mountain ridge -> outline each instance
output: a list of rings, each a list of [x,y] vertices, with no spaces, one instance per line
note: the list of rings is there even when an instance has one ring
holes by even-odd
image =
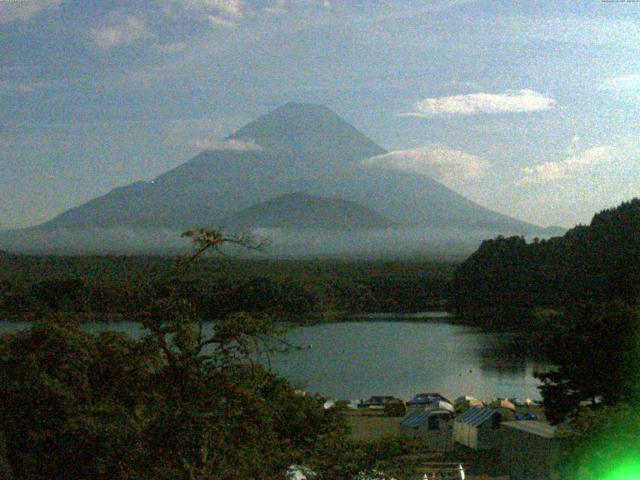
[[[195,227],[215,228],[240,211],[281,196],[295,192],[356,203],[393,223],[394,228],[417,227],[428,229],[444,228],[464,231],[479,230],[507,234],[544,234],[542,228],[490,210],[475,203],[432,178],[382,167],[365,165],[363,161],[373,156],[383,154],[385,150],[325,106],[310,104],[288,103],[251,121],[226,139],[237,141],[229,148],[204,151],[182,164],[158,176],[150,182],[137,182],[118,188],[71,209],[36,227],[0,234],[0,247],[20,251],[21,238],[26,241],[35,231],[41,239],[63,230],[102,229],[150,229],[180,231]],[[241,149],[243,141],[251,148]]]

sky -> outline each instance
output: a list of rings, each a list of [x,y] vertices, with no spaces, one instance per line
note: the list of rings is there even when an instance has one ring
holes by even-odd
[[[543,226],[588,223],[594,213],[640,194],[640,2],[603,0],[500,1],[496,0],[367,1],[305,0],[0,0],[0,226],[10,228],[34,225],[118,187],[140,180],[148,180],[182,163],[251,120],[289,101],[325,104],[390,152],[368,160],[421,175],[429,175],[484,206]]]

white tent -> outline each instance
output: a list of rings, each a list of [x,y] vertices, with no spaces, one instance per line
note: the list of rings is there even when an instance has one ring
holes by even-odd
[[[486,406],[484,402],[473,397],[468,395],[464,395],[466,396],[461,396],[457,398],[454,402],[455,411],[460,412],[465,410],[471,407],[481,407]]]
[[[506,409],[511,411],[514,412],[516,411],[516,406],[510,401],[506,399],[498,398],[491,402],[490,407],[496,409]]]
[[[450,403],[446,401],[441,400],[436,403],[430,405],[425,408],[425,410],[444,410],[448,411],[452,413],[454,412],[454,406],[450,404]]]

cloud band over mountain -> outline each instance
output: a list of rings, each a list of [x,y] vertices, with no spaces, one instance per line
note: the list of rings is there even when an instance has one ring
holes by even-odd
[[[475,180],[483,176],[487,168],[491,165],[489,161],[475,155],[449,148],[443,145],[430,146],[404,150],[398,150],[370,158],[361,162],[366,166],[374,166],[393,169],[406,172],[414,173],[430,177],[447,184],[454,184],[458,182]]]
[[[205,138],[201,139],[197,139],[191,142],[191,145],[195,148],[205,151],[220,151],[225,150],[242,152],[243,151],[258,151],[262,149],[261,146],[250,140],[230,139],[222,140],[218,140],[210,138]]]

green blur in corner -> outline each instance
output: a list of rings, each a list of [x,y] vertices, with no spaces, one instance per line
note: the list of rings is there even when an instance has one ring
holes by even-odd
[[[610,472],[603,477],[603,480],[640,480],[640,459],[635,459],[631,461],[625,462],[620,465],[615,466]]]
[[[605,407],[589,413],[578,420],[576,435],[567,438],[568,444],[563,461],[564,473],[560,478],[574,480],[640,480],[640,420],[637,415],[638,405],[634,403],[629,405],[620,405],[613,407]]]

